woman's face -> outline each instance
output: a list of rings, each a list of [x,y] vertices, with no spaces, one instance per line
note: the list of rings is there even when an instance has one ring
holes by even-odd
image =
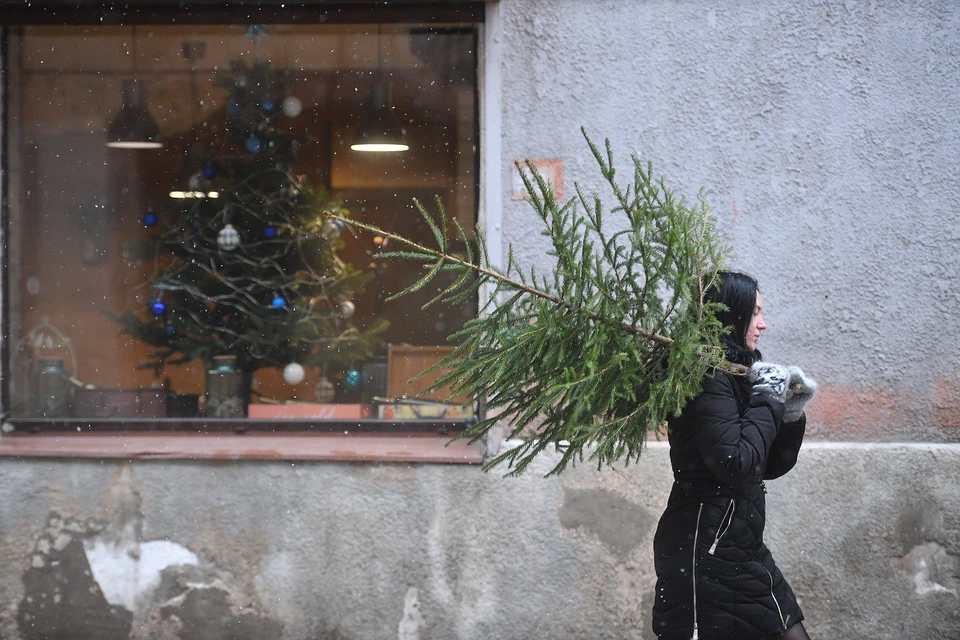
[[[767,328],[762,316],[762,301],[759,291],[756,298],[756,304],[753,315],[747,329],[745,340],[746,345],[749,350],[755,350],[762,331]]]

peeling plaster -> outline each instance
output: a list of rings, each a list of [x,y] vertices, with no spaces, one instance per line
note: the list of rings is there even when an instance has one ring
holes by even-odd
[[[109,604],[122,606],[133,613],[136,609],[138,601],[147,599],[160,584],[162,572],[167,568],[185,565],[198,566],[198,560],[196,555],[181,545],[167,541],[154,541],[142,543],[132,540],[117,544],[105,541],[98,537],[84,542],[84,548],[94,577]]]
[[[109,501],[112,507],[110,523],[95,534],[89,535],[83,541],[83,546],[93,577],[107,601],[112,605],[121,606],[139,618],[143,618],[142,605],[150,602],[161,583],[161,574],[167,569],[188,566],[196,567],[199,563],[197,556],[184,546],[166,540],[142,541],[144,525],[140,494],[134,482],[132,468],[124,465],[110,488]],[[54,543],[55,548],[65,538],[72,541],[72,537],[64,531]]]
[[[23,580],[25,590],[15,615],[22,640],[195,640],[199,638],[220,638],[223,631],[236,640],[257,640],[281,636],[283,624],[261,614],[238,587],[233,576],[180,543],[170,540],[143,540],[145,527],[140,494],[134,481],[132,467],[124,467],[112,479],[105,506],[109,521],[64,517],[53,511],[30,552]]]
[[[127,640],[133,616],[127,609],[109,603],[94,579],[82,543],[82,537],[102,530],[102,524],[95,521],[83,522],[52,513],[48,521],[48,525],[37,541],[27,570],[23,576],[25,591],[17,611],[18,627],[23,640],[79,640],[87,638],[102,640]]]
[[[958,586],[960,586],[960,557],[951,554],[939,544],[934,542],[928,542],[915,547],[901,559],[894,559],[894,565],[902,571],[912,581],[915,595],[922,596],[938,593],[946,593],[958,598]]]
[[[423,622],[423,618],[420,609],[418,590],[415,586],[410,586],[407,591],[404,597],[404,608],[403,615],[400,621],[398,631],[398,640],[420,640],[420,629]]]
[[[235,604],[231,593],[221,583],[208,588],[193,588],[184,593],[182,599],[161,608],[163,618],[177,618],[180,623],[180,640],[214,639],[247,640],[267,640],[282,637],[283,624],[260,615],[257,611],[250,610],[234,613]]]

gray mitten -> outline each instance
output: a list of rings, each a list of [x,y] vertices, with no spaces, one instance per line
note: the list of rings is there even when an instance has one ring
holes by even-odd
[[[804,406],[813,396],[817,390],[817,383],[811,378],[805,375],[799,367],[792,366],[787,368],[789,375],[788,389],[785,407],[784,422],[796,422],[803,414]]]
[[[781,365],[759,361],[753,364],[748,375],[748,381],[752,383],[754,393],[762,393],[782,403],[786,401],[790,376],[787,368]]]

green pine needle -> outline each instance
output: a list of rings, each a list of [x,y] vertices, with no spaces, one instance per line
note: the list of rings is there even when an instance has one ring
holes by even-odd
[[[704,191],[690,207],[653,174],[652,168],[633,157],[632,183],[622,186],[617,182],[610,140],[602,151],[582,132],[616,203],[611,209],[604,206],[599,195],[587,196],[577,184],[575,199],[558,204],[552,187],[530,162],[518,167],[530,203],[542,221],[555,268],[545,275],[522,267],[508,246],[505,271],[492,266],[479,228],[471,238],[453,218],[452,229],[439,199],[435,215],[415,200],[415,206],[434,234],[436,249],[357,221],[330,213],[344,222],[397,241],[405,248],[386,255],[421,262],[427,274],[395,297],[421,290],[441,269],[458,275],[453,283],[427,303],[459,303],[486,285],[489,303],[450,339],[456,344],[454,351],[424,373],[441,372],[431,390],[447,388],[452,396],[486,397],[487,416],[460,436],[475,442],[499,424],[507,425],[508,437],[521,443],[487,462],[485,471],[506,463],[510,476],[522,473],[540,452],[550,447],[562,454],[549,476],[586,459],[600,466],[639,460],[649,435],[660,435],[668,418],[678,413],[700,389],[703,377],[714,368],[743,374],[742,369],[724,360],[721,339],[724,329],[716,316],[717,306],[705,302],[704,295],[722,267],[727,252],[718,239]],[[451,237],[468,245],[464,256],[450,252]]]

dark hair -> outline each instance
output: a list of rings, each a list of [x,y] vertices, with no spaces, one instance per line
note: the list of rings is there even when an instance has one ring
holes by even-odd
[[[756,279],[742,272],[722,271],[718,273],[718,282],[706,292],[706,301],[723,304],[727,309],[717,312],[717,317],[730,331],[723,338],[726,349],[726,358],[732,362],[748,366],[760,358],[758,352],[749,350],[746,345],[746,333],[755,311],[759,287]]]

